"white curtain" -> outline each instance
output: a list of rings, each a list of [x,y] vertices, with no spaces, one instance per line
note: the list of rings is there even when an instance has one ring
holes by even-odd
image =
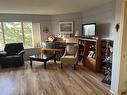
[[[33,34],[34,46],[35,48],[39,48],[41,45],[40,46],[41,42],[41,36],[40,23],[32,23],[33,29]]]

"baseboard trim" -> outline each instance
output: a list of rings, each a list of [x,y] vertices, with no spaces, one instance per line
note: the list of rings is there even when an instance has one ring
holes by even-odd
[[[114,91],[110,90],[109,90],[113,95],[117,95]]]

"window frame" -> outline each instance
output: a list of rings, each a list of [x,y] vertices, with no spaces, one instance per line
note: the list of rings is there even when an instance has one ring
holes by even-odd
[[[25,37],[24,34],[25,36],[24,31],[24,27],[23,23],[31,23],[32,25],[32,22],[28,21],[5,21],[5,23],[13,22],[17,22],[21,23],[21,30],[23,42],[24,45],[25,43]],[[3,39],[4,46],[6,43],[5,39],[5,35],[4,24],[3,25],[4,21],[0,21],[2,29]],[[32,47],[23,47],[26,49],[30,49],[34,48],[34,42],[33,31],[33,27],[32,30]],[[2,47],[0,47],[0,50],[4,48]]]
[[[23,21],[21,22],[22,26],[21,24],[22,28],[23,38],[23,44],[25,44],[25,38],[24,31],[24,27],[23,23],[33,23],[29,21]],[[33,30],[33,26],[32,28],[32,47],[27,47],[29,48],[25,47],[25,49],[30,49],[34,48],[34,43]]]

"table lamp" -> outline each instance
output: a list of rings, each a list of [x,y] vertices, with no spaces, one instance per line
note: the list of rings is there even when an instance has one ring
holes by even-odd
[[[77,37],[83,36],[82,35],[82,33],[80,31],[76,31],[74,36]]]

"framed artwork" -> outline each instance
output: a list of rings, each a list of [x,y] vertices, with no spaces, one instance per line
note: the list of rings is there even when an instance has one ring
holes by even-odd
[[[73,34],[73,22],[59,22],[59,31],[62,35],[62,33],[65,34]]]

